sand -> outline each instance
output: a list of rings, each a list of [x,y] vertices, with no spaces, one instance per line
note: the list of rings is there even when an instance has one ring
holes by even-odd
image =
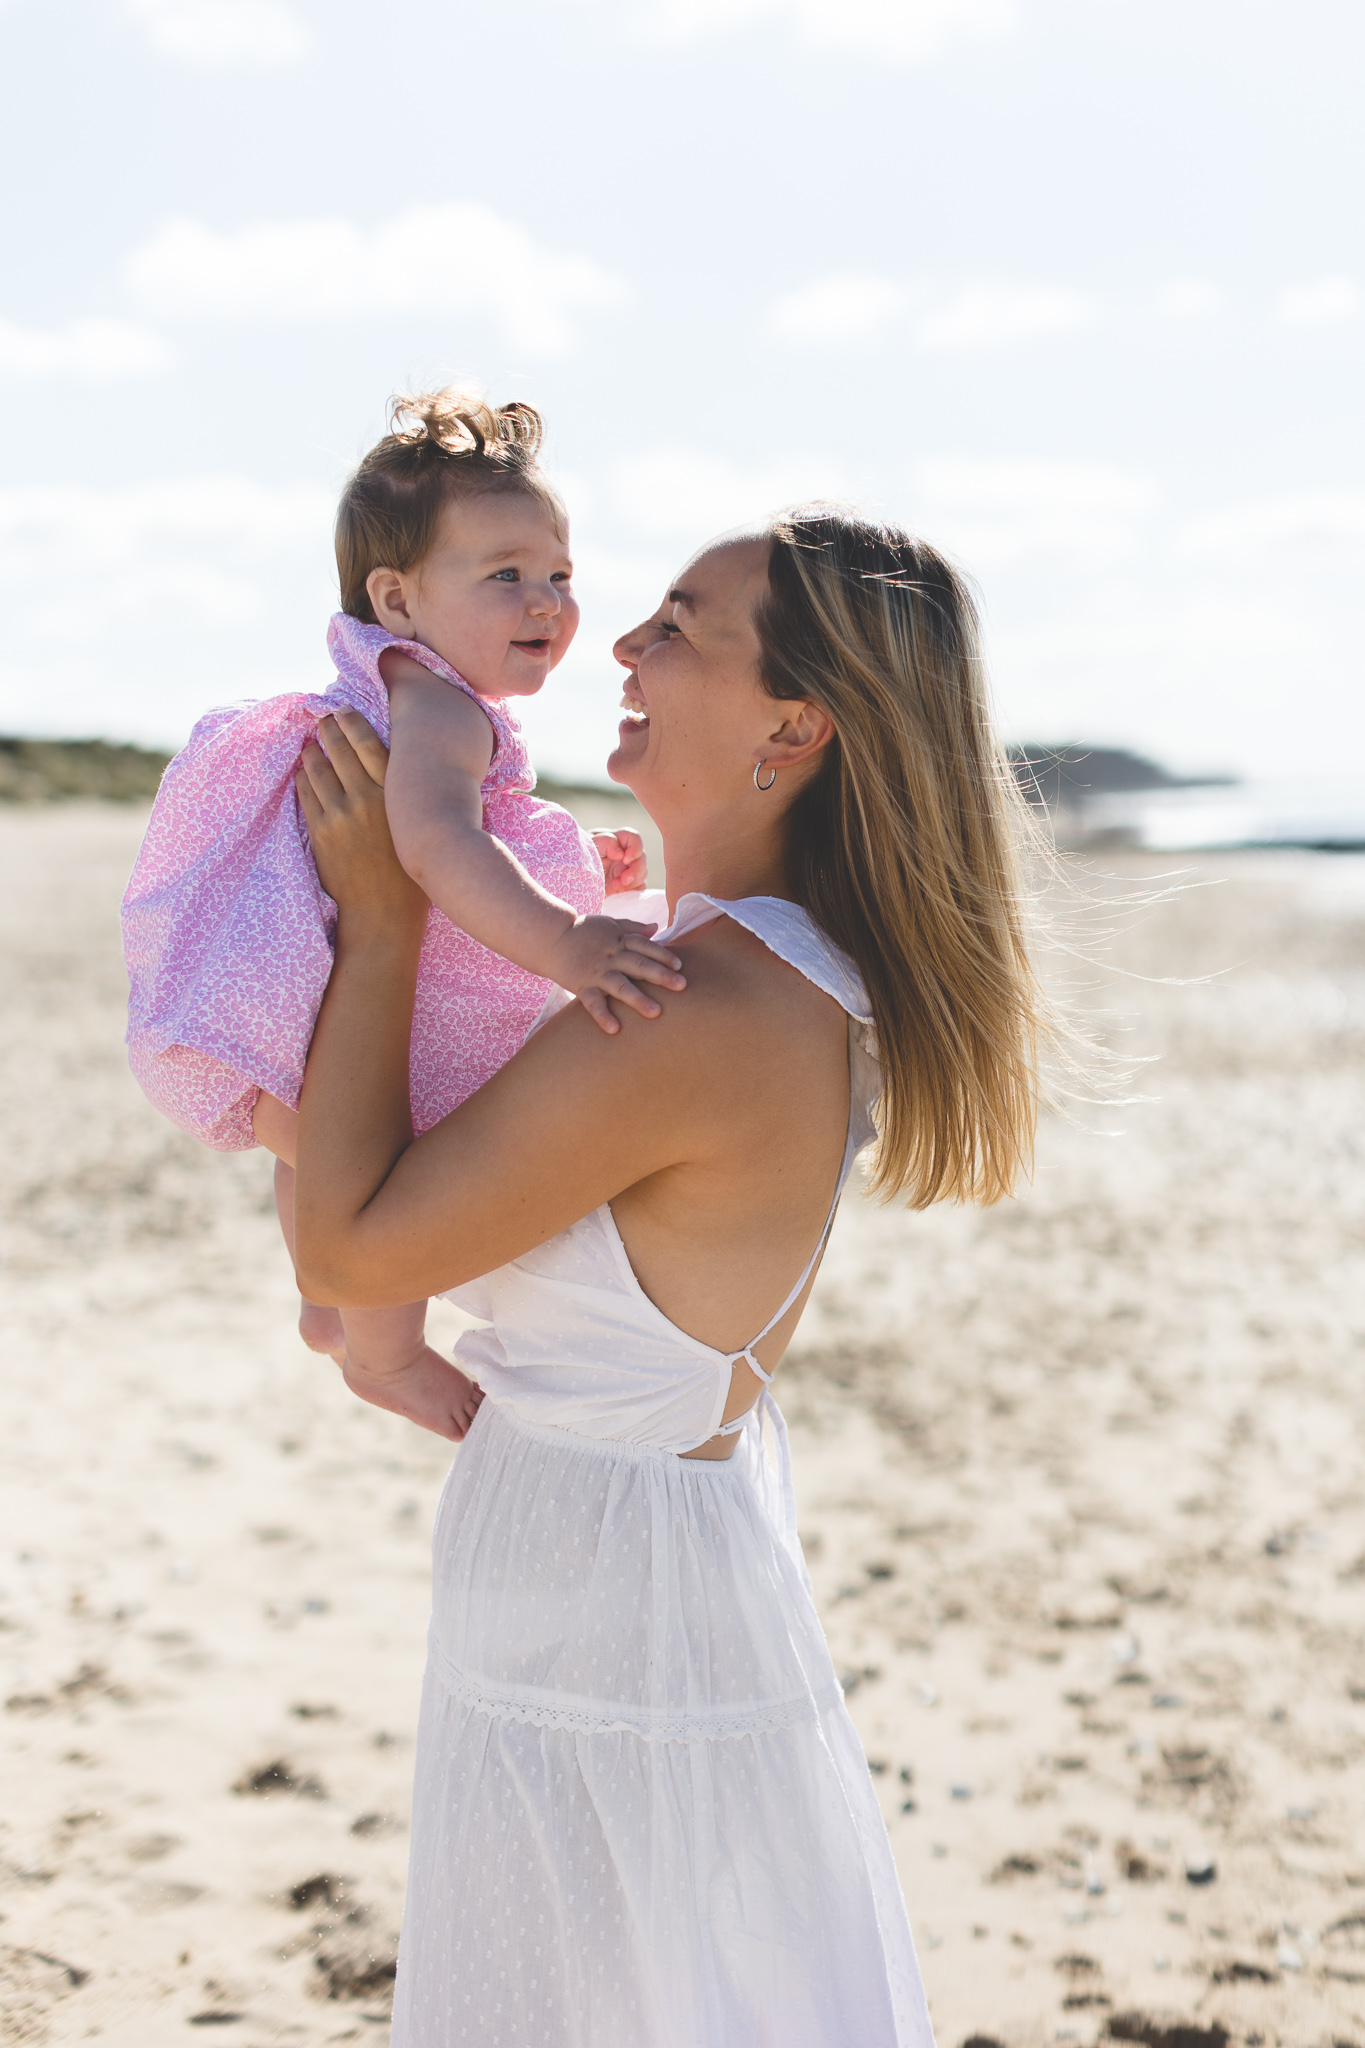
[[[943,2048],[1127,2039],[1173,2048],[1365,2042],[1365,1490],[1361,1489],[1365,1303],[1365,882],[1359,860],[1284,855],[1191,860],[1198,887],[1143,915],[1113,948],[1118,967],[1191,985],[1101,976],[1086,1001],[1110,1040],[1143,1057],[1140,1105],[1045,1120],[1032,1190],[993,1212],[891,1213],[850,1195],[781,1390],[793,1430],[802,1529],[830,1639],[881,1790]],[[449,1448],[345,1396],[333,1369],[300,1347],[263,1154],[216,1158],[174,1133],[143,1102],[124,1068],[116,904],[142,825],[138,809],[75,804],[0,814],[0,994],[9,1059],[0,1148],[4,1341],[0,1641],[6,1770],[0,1824],[0,2040],[160,2047],[212,2026],[241,2047],[385,2040],[427,1597],[426,1537]],[[1116,856],[1126,884],[1156,863]]]

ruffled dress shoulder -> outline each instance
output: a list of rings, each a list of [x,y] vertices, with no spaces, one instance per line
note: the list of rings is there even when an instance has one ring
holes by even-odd
[[[325,717],[347,707],[360,711],[387,743],[390,731],[389,700],[378,665],[385,648],[399,648],[478,703],[494,730],[494,752],[483,786],[484,828],[503,841],[542,886],[586,915],[602,909],[602,866],[592,842],[566,811],[535,796],[535,777],[518,723],[505,702],[481,697],[431,649],[337,613],[327,635],[336,678],[325,690],[230,704],[207,713],[166,771],[123,904],[123,931],[130,995],[127,1042],[132,1070],[150,1100],[177,1125],[219,1150],[253,1146],[252,1110],[261,1089],[296,1107],[312,1030],[331,968],[336,907],[320,886],[293,784],[301,754]],[[494,1073],[521,1046],[552,986],[482,946],[433,907],[428,916],[414,1016],[411,1069],[412,1110],[418,1131],[439,1121]]]

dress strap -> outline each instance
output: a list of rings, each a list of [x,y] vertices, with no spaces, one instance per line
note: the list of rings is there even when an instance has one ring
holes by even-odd
[[[768,1510],[779,1529],[788,1548],[805,1570],[797,1530],[797,1515],[788,1436],[784,1416],[766,1384],[758,1401],[734,1421],[722,1425],[717,1434],[736,1435],[752,1426],[760,1492],[767,1495]],[[774,1438],[776,1469],[774,1473],[763,1450],[763,1430],[766,1421]],[[774,1375],[764,1374],[764,1379],[770,1381]]]

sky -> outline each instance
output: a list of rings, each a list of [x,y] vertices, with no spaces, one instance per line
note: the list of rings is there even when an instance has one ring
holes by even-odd
[[[546,413],[550,464],[569,502],[583,628],[524,722],[542,770],[600,781],[620,695],[611,641],[653,608],[679,565],[708,535],[797,499],[833,495],[924,533],[971,574],[981,594],[997,711],[1008,739],[1132,746],[1185,773],[1354,774],[1365,733],[1365,430],[1359,398],[1365,309],[1360,97],[1365,9],[1336,0],[496,0],[0,0],[4,260],[0,277],[0,731],[179,744],[210,705],[327,683],[326,622],[337,601],[330,528],[339,484],[384,427],[388,394],[458,378]]]

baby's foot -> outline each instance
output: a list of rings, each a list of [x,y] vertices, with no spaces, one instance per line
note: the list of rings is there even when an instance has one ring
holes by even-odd
[[[452,1441],[462,1441],[484,1398],[482,1390],[445,1358],[425,1344],[407,1364],[394,1371],[367,1370],[351,1362],[343,1364],[347,1386],[362,1399],[402,1416]]]
[[[316,1304],[301,1296],[301,1309],[298,1328],[300,1336],[305,1345],[314,1352],[329,1356],[338,1364],[344,1363],[345,1353],[345,1338],[341,1315],[337,1309]]]
[[[456,1368],[451,1367],[456,1379],[463,1382],[463,1390],[457,1390],[451,1382],[449,1395],[452,1419],[458,1426],[458,1440],[462,1440],[473,1421],[485,1397],[482,1389]]]

